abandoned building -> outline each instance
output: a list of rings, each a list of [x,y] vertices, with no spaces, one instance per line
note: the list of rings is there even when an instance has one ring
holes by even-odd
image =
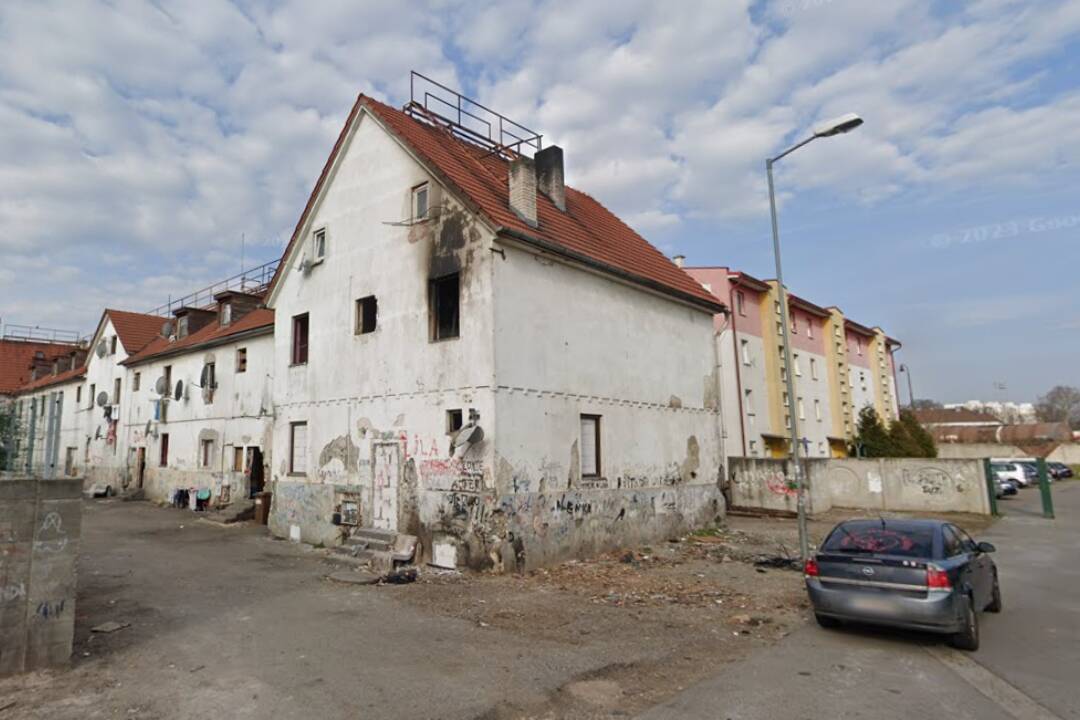
[[[357,100],[291,238],[266,299],[275,313],[274,394],[275,399],[272,532],[312,543],[338,543],[357,525],[416,535],[431,561],[444,565],[531,567],[578,554],[662,538],[707,524],[725,512],[719,484],[724,462],[712,316],[725,306],[594,199],[563,184],[563,150],[541,146],[540,136],[498,115],[491,119],[516,137],[480,135],[414,101],[400,111],[362,95]]]

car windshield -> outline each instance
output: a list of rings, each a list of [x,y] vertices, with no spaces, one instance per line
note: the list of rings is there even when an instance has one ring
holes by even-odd
[[[905,525],[896,526],[875,522],[853,524],[849,523],[838,526],[829,536],[822,548],[822,552],[849,553],[869,553],[895,555],[911,557],[930,557],[932,553],[934,532],[931,526],[926,527]]]

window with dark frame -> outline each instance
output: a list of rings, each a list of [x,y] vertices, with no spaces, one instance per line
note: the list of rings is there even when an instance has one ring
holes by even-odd
[[[377,298],[373,295],[356,300],[355,334],[359,335],[374,332],[377,325]]]
[[[133,392],[139,391],[141,386],[141,372],[135,372],[133,376],[133,383],[132,388]]]
[[[458,273],[430,280],[429,285],[431,325],[431,340],[436,341],[460,337],[459,317],[460,311],[460,277]]]
[[[113,335],[110,339],[110,354],[115,356],[117,349],[117,336]]]
[[[463,426],[463,411],[460,409],[447,409],[446,414],[447,434],[451,434],[460,430]]]
[[[80,385],[76,387],[76,402],[77,406],[80,402],[81,404],[82,389],[82,385]]]
[[[112,400],[112,404],[119,404],[120,399],[121,395],[121,378],[114,378],[114,387]]]
[[[236,352],[236,373],[242,373],[246,372],[247,366],[247,348],[238,348]]]
[[[293,317],[292,322],[292,365],[298,365],[307,364],[308,360],[308,344],[309,322],[309,315],[305,313]]]
[[[96,384],[90,384],[89,403],[89,408],[93,410],[96,400]]]
[[[292,422],[290,426],[289,463],[289,470],[290,474],[305,474],[307,471],[307,422]]]
[[[580,418],[581,450],[580,454],[581,472],[582,477],[599,477],[601,469],[601,455],[600,416],[582,414]]]
[[[204,468],[210,468],[213,454],[213,440],[205,439],[200,442],[200,466]]]
[[[162,433],[160,437],[160,456],[159,463],[161,467],[165,467],[168,465],[169,443],[169,433]]]

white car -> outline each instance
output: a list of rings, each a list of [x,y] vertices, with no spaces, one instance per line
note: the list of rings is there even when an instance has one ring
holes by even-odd
[[[1031,484],[1021,465],[1015,462],[991,462],[991,471],[1000,479],[1013,481],[1020,487],[1027,487]]]

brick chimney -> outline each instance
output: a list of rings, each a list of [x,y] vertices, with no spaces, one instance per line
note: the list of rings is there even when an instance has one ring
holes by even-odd
[[[538,188],[552,201],[559,210],[566,212],[563,151],[560,147],[552,145],[536,153],[534,159],[535,163]]]
[[[519,156],[511,162],[508,175],[509,197],[510,209],[531,227],[537,227],[537,180],[536,169],[534,160],[523,156]]]

